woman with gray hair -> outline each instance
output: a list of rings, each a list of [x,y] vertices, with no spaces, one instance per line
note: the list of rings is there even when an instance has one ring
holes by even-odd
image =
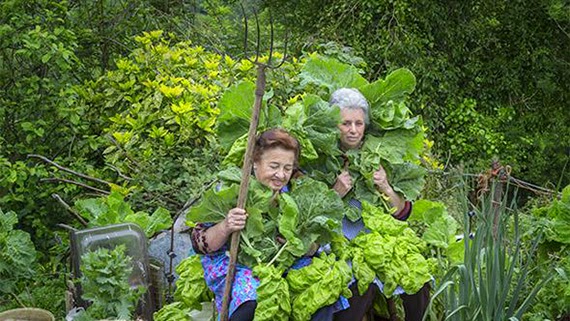
[[[369,123],[369,105],[365,97],[355,88],[341,88],[332,93],[329,104],[340,108],[341,122],[339,126],[340,134],[340,147],[342,151],[359,150],[362,144],[366,128]],[[335,313],[334,321],[347,320],[362,320],[363,316],[371,309],[375,297],[378,291],[383,289],[383,283],[376,278],[363,295],[359,295],[356,280],[350,285],[353,295],[349,300],[350,308]],[[412,203],[405,200],[393,189],[388,180],[386,172],[381,165],[373,174],[373,180],[374,184],[380,192],[387,196],[389,201],[397,210],[392,216],[396,219],[404,221],[409,217],[412,209]],[[429,302],[429,287],[427,283],[418,293],[410,295],[405,293],[400,287],[392,294],[400,295],[403,300],[406,321],[421,321]],[[360,211],[362,207],[361,202],[354,198],[345,197],[353,187],[353,179],[346,168],[339,173],[332,188],[341,196],[348,205],[353,207]],[[342,224],[343,235],[349,240],[353,240],[365,227],[362,218],[354,222],[344,217]]]

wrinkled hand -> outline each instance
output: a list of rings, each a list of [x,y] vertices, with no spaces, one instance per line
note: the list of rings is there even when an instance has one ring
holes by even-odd
[[[226,217],[223,222],[224,222],[223,226],[225,231],[228,235],[234,232],[242,230],[245,226],[247,217],[247,214],[244,209],[238,208],[232,208],[228,213]]]
[[[388,181],[386,172],[382,166],[380,165],[378,170],[374,172],[373,177],[373,181],[375,185],[379,188],[379,190],[386,193],[387,191],[391,189],[391,187]]]
[[[342,171],[338,176],[334,185],[333,186],[333,190],[335,190],[341,198],[343,197],[352,189],[353,185],[352,177],[351,177],[349,172],[347,171]]]

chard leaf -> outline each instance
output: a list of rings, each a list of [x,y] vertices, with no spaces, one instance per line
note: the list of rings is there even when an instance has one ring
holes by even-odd
[[[358,280],[358,290],[360,295],[364,295],[370,285],[376,277],[375,273],[366,262],[364,259],[364,255],[362,249],[355,249],[353,253],[352,268],[354,273],[354,277]]]
[[[216,223],[224,219],[228,211],[236,206],[236,202],[239,188],[237,184],[232,184],[232,185],[219,188],[215,186],[209,190],[205,192],[199,205],[192,207],[187,214],[186,221],[189,226],[192,226],[199,222],[209,222]]]
[[[303,255],[308,251],[310,244],[303,244],[302,240],[297,237],[297,232],[299,217],[299,209],[296,203],[291,196],[284,194],[280,196],[280,205],[282,214],[279,220],[279,232],[287,239],[287,251],[293,255],[299,257]]]
[[[397,128],[403,126],[409,117],[410,112],[404,102],[407,96],[415,89],[416,81],[415,77],[412,72],[407,69],[403,68],[394,71],[387,76],[384,80],[380,79],[372,83],[359,88],[368,101],[370,106],[370,118],[373,125],[382,130]]]
[[[418,132],[414,130],[406,130],[401,129],[386,132],[382,137],[367,135],[360,152],[361,154],[361,166],[364,166],[366,171],[376,171],[383,160],[393,164],[400,164],[406,161],[416,161],[423,149],[423,132]]]
[[[328,89],[328,96],[335,90],[344,87],[356,88],[364,86],[369,83],[359,74],[357,69],[354,66],[342,63],[333,58],[321,57],[316,56],[309,59],[304,66],[300,74],[301,82],[301,86],[304,87],[310,84]]]
[[[293,300],[292,309],[292,319],[296,321],[309,320],[314,313],[320,308],[324,306],[333,304],[342,295],[350,296],[350,291],[347,286],[352,277],[351,270],[346,261],[342,260],[337,261],[334,253],[328,256],[324,253],[319,257],[314,257],[310,265],[297,270],[290,270],[286,278],[290,288],[291,295]]]
[[[392,173],[390,181],[394,189],[395,190],[402,193],[408,200],[415,200],[420,194],[425,184],[425,178],[426,170],[418,165],[410,163],[405,163],[401,164],[396,164],[392,165]]]
[[[246,152],[247,144],[247,133],[246,133],[236,139],[232,144],[227,154],[224,158],[222,162],[222,166],[241,167],[243,164],[244,156]]]
[[[220,110],[217,123],[217,132],[222,149],[227,151],[237,138],[248,132],[252,110],[255,98],[254,94],[255,84],[248,81],[243,81],[227,89],[222,96],[218,106]]]
[[[338,141],[339,137],[337,127],[341,120],[340,113],[340,109],[336,108],[331,108],[327,102],[315,95],[306,95],[303,99],[304,109],[307,117],[303,125],[308,137],[317,151],[322,154],[330,156],[335,156],[340,155],[340,151],[338,148]]]
[[[329,242],[332,236],[331,232],[340,227],[340,222],[343,216],[343,211],[344,205],[337,193],[332,190],[325,184],[307,177],[303,177],[294,181],[291,194],[289,193],[296,203],[299,209],[299,224],[296,232],[303,238],[307,247],[311,242],[324,243]]]
[[[352,242],[351,246],[355,246],[362,251],[365,263],[375,272],[376,276],[384,282],[384,293],[390,297],[399,284],[408,293],[416,293],[431,277],[431,273],[434,262],[425,259],[421,253],[426,249],[425,244],[406,224],[395,219],[383,211],[364,201],[362,215],[366,227],[370,229],[371,233],[358,235]]]

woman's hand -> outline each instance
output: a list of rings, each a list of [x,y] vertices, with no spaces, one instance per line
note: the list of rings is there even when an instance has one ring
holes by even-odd
[[[232,208],[228,213],[226,217],[223,221],[223,227],[226,235],[229,235],[234,232],[242,230],[246,226],[247,214],[245,210],[240,208]]]
[[[351,190],[353,186],[352,177],[351,177],[349,172],[347,171],[342,171],[338,176],[335,183],[332,188],[336,191],[338,195],[342,198]]]
[[[398,212],[402,210],[405,204],[404,200],[401,196],[396,193],[388,181],[386,172],[382,166],[380,165],[378,170],[374,172],[373,177],[373,181],[379,190],[379,191],[388,196],[390,202],[392,206],[396,208]]]
[[[386,172],[382,166],[380,165],[378,170],[373,173],[373,178],[374,184],[378,187],[380,191],[386,194],[392,189],[388,181]]]

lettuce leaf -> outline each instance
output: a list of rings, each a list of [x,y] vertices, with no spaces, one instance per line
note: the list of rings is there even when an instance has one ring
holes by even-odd
[[[274,266],[270,265],[258,265],[253,270],[254,275],[260,279],[260,284],[257,289],[257,300],[258,304],[255,310],[254,320],[259,321],[267,321],[271,320],[284,321],[288,321],[292,310],[289,294],[289,286],[287,282],[282,276],[282,271]]]
[[[332,304],[337,301],[340,295],[347,297],[351,297],[351,292],[348,287],[348,284],[352,278],[351,269],[344,260],[337,260],[334,254],[327,255],[323,252],[320,257],[313,258],[311,264],[300,269],[289,271],[286,278],[289,285],[292,301],[292,319],[296,321],[303,321],[310,320],[311,316],[321,307]]]
[[[176,290],[174,294],[175,300],[184,303],[185,307],[198,310],[202,309],[201,302],[210,302],[213,298],[213,294],[209,289],[204,278],[204,272],[199,255],[191,255],[180,262],[176,268],[176,272],[179,276],[176,282]]]
[[[425,243],[404,222],[400,222],[384,211],[366,202],[362,202],[362,215],[365,225],[369,229],[370,233],[358,235],[352,242],[351,246],[355,246],[361,250],[363,255],[359,262],[362,266],[362,261],[375,272],[376,276],[384,283],[384,292],[389,298],[399,284],[406,293],[416,293],[431,278],[431,274],[435,261],[425,259],[422,254],[426,249]],[[368,274],[364,274],[365,283],[371,278]]]

